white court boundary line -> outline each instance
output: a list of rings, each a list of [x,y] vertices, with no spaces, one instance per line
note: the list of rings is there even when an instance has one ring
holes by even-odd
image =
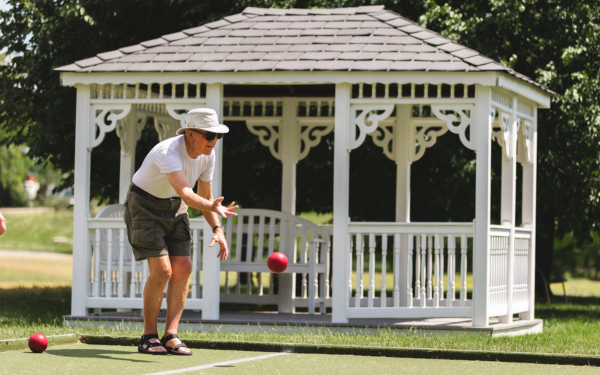
[[[291,354],[292,353],[282,352],[280,353],[276,353],[254,357],[246,358],[235,360],[221,362],[210,364],[193,367],[166,371],[147,374],[145,375],[167,375],[176,374],[195,371],[217,367],[224,366],[246,362],[260,360],[283,355]]]

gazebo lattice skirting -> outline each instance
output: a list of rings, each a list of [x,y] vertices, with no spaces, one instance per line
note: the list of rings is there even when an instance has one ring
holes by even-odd
[[[183,33],[182,37],[166,36],[160,41],[102,54],[85,63],[61,68],[62,84],[77,87],[74,252],[72,315],[85,316],[93,309],[141,309],[141,295],[148,272],[145,262],[133,262],[119,204],[92,218],[89,213],[90,162],[92,149],[101,143],[106,133],[115,130],[121,141],[120,200],[122,204],[133,174],[136,143],[149,116],[161,140],[171,136],[184,123],[186,110],[199,107],[213,107],[225,121],[245,121],[246,126],[282,165],[282,212],[244,209],[238,219],[224,220],[232,255],[231,259],[220,264],[214,248],[207,247],[210,230],[202,219],[191,219],[194,270],[186,309],[201,310],[203,319],[219,320],[219,302],[277,304],[279,312],[294,312],[298,307],[323,313],[330,307],[333,323],[347,323],[348,319],[470,317],[475,327],[488,327],[490,317],[500,317],[500,322],[511,323],[516,313],[523,320],[534,320],[535,218],[537,108],[549,108],[551,93],[526,78],[502,68],[472,64],[464,69],[410,70],[376,69],[376,57],[371,69],[260,69],[255,61],[254,69],[239,68],[255,57],[252,49],[280,22],[317,22],[326,15],[306,10],[275,10],[248,8],[244,13]],[[464,146],[476,152],[476,213],[472,223],[410,223],[410,167],[442,136],[458,136]],[[362,145],[369,136],[396,165],[396,222],[352,222],[348,219],[350,152]],[[317,226],[295,216],[296,166],[324,136],[334,131],[334,225]],[[349,22],[353,16],[385,24],[385,38],[393,38],[392,29],[417,38],[418,33],[429,32],[419,44],[437,51],[426,50],[431,66],[455,47],[442,50],[443,42],[459,46],[424,29],[409,29],[417,26],[379,6],[329,10],[327,22]],[[160,71],[153,70],[162,55],[178,55],[206,45],[205,56],[221,53],[207,45],[229,46],[232,42],[246,58],[232,69],[225,56],[220,69],[205,70],[189,61],[161,63]],[[502,148],[501,225],[491,225],[491,150],[494,139]],[[285,251],[291,261],[290,269],[276,279],[265,267],[266,256],[274,251]],[[215,196],[221,195],[223,148],[227,148],[227,138],[215,149],[217,160],[213,186]],[[309,96],[280,95],[281,86],[314,88]],[[359,41],[365,45],[389,46],[375,30]],[[516,188],[522,189],[522,226],[516,226]],[[517,187],[517,161],[522,165],[522,186]],[[255,95],[245,95],[240,87],[254,87]],[[248,36],[234,38],[235,25]],[[150,63],[143,60],[152,48],[154,55]],[[250,47],[238,39],[256,39]],[[271,29],[260,29],[260,23],[271,23]],[[399,49],[416,44],[397,44]],[[313,40],[302,45],[319,45]],[[293,18],[306,16],[313,21]]]

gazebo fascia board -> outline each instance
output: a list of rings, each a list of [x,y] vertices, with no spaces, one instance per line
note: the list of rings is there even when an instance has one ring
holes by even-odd
[[[369,84],[378,83],[389,84],[393,83],[404,84],[412,83],[417,84],[460,84],[471,85],[476,84],[493,87],[502,87],[531,100],[538,104],[542,108],[549,108],[551,99],[550,93],[502,72],[424,72],[419,71],[397,72],[345,72],[329,71],[307,72],[286,71],[266,72],[135,72],[113,73],[81,73],[61,72],[61,85],[68,86],[99,84],[182,84],[186,83],[193,84],[201,83],[210,84],[214,83],[227,84],[313,84],[364,83]]]

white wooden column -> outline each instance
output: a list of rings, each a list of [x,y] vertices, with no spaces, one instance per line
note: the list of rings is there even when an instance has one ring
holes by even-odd
[[[536,234],[536,200],[537,168],[537,108],[534,108],[533,131],[531,146],[532,150],[531,163],[523,165],[523,180],[522,217],[523,228],[531,228],[530,250],[528,260],[528,295],[529,307],[528,311],[519,315],[521,319],[528,320],[534,319],[535,283],[535,270],[536,248],[535,244]]]
[[[220,262],[217,256],[219,249],[218,243],[211,248],[208,245],[212,236],[212,229],[205,220],[203,225],[202,278],[202,319],[213,320],[218,320],[220,312],[219,308],[220,298]],[[223,84],[207,84],[206,107],[214,109],[217,113],[220,122],[222,123],[223,91]],[[215,153],[215,167],[212,184],[213,194],[214,197],[220,197],[222,193],[222,151],[224,138],[218,141],[214,151]]]
[[[333,238],[332,261],[333,266],[332,283],[332,323],[348,323],[347,312],[349,304],[349,288],[348,281],[350,273],[349,264],[348,232],[349,212],[349,173],[350,163],[349,150],[350,102],[351,85],[347,83],[336,84],[335,102],[334,169]]]
[[[296,199],[296,169],[297,163],[299,142],[296,113],[297,111],[297,98],[291,97],[284,97],[282,105],[282,123],[279,130],[280,134],[280,150],[282,165],[282,190],[281,207],[282,211],[295,215]]]
[[[505,323],[512,323],[513,319],[512,306],[514,282],[514,242],[516,219],[516,178],[517,162],[516,158],[517,136],[517,97],[513,95],[512,106],[512,112],[510,122],[510,131],[507,143],[504,147],[508,147],[508,158],[503,157],[502,164],[501,187],[501,225],[510,225],[510,232],[508,245],[506,278],[506,287],[507,315],[500,317],[500,322]]]
[[[74,195],[73,254],[73,269],[71,315],[76,316],[87,316],[85,300],[87,296],[90,277],[90,261],[88,234],[88,228],[90,193],[90,173],[91,151],[88,146],[93,135],[92,128],[93,124],[90,103],[90,86],[78,84],[77,89],[76,116],[76,140],[75,144]]]
[[[471,137],[475,137],[476,151],[476,201],[474,247],[473,294],[473,327],[485,327],[489,326],[488,312],[489,308],[489,272],[490,238],[491,156],[491,133],[492,129],[491,122],[491,87],[476,85],[476,95],[475,114],[471,114],[474,118],[471,131]]]
[[[133,105],[127,117],[126,125],[124,130],[125,134],[122,135],[128,143],[127,145],[128,149],[126,154],[122,147],[120,154],[119,195],[119,203],[124,204],[128,190],[135,172],[135,157],[137,142],[139,138],[137,134],[137,126],[136,105]]]
[[[297,98],[291,97],[284,97],[282,104],[282,121],[279,130],[280,135],[279,142],[279,148],[282,164],[282,178],[281,211],[295,215],[296,199],[296,169],[298,156],[299,138],[296,115],[297,113]],[[295,292],[296,273],[283,273],[279,275],[279,296],[278,311],[281,313],[294,313],[295,309],[293,305],[293,301]],[[285,229],[290,232],[287,234],[293,237],[295,228],[290,227]]]
[[[415,146],[411,144],[411,127],[412,105],[396,105],[396,121],[394,135],[394,143],[395,159],[397,168],[396,185],[396,222],[410,222],[410,206],[411,192],[410,188],[411,180],[411,155]],[[408,270],[408,235],[401,235],[400,266],[400,270]],[[400,292],[400,306],[407,306],[407,281],[406,277],[401,277],[398,281]],[[404,271],[400,275],[406,275]],[[394,285],[397,285],[395,280]],[[394,276],[399,277],[399,275]]]

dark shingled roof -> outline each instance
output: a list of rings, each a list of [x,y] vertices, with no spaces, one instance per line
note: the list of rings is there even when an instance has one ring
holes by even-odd
[[[363,6],[354,8],[316,9],[271,9],[248,7],[242,13],[226,17],[221,20],[117,50],[104,53],[55,70],[66,72],[193,72],[302,71],[452,71],[462,72],[485,71],[503,71],[551,93],[546,87],[476,52],[439,35],[381,6]]]

